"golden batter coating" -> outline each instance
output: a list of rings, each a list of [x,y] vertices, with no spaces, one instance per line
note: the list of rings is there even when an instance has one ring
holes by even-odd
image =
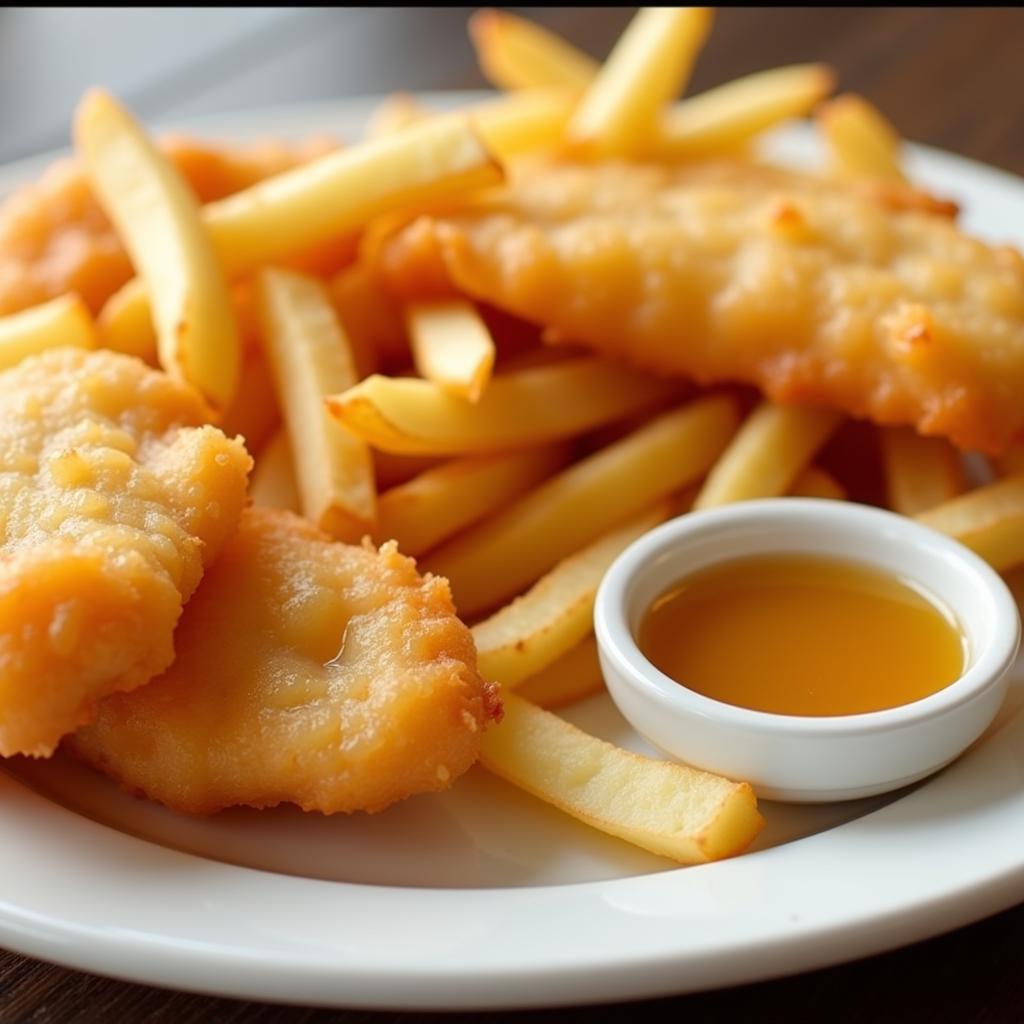
[[[98,698],[140,685],[165,668],[173,658],[172,635],[185,600],[236,525],[242,508],[251,461],[242,443],[203,423],[204,409],[195,391],[133,358],[103,351],[55,349],[0,374],[0,754],[50,755],[62,736],[87,721]]]
[[[997,452],[1024,429],[1024,258],[1011,248],[992,248],[965,236],[948,217],[948,210],[911,192],[849,185],[738,161],[712,161],[674,166],[620,164],[537,166],[521,170],[509,185],[457,214],[416,222],[380,248],[376,262],[393,289],[409,297],[436,290],[439,270],[461,291],[549,328],[552,340],[574,340],[643,367],[708,383],[751,382],[777,401],[827,405],[885,424],[914,424],[921,433],[947,436],[962,447]]]
[[[444,789],[476,760],[482,729],[500,713],[495,687],[479,678],[471,633],[456,617],[446,580],[417,574],[414,563],[389,542],[379,550],[335,542],[305,520],[282,510],[250,509],[186,609],[175,638],[177,659],[164,676],[129,694],[117,694],[101,703],[96,720],[72,738],[74,751],[133,790],[187,813],[208,813],[233,805],[265,807],[287,802],[326,813],[379,810],[411,794]]]

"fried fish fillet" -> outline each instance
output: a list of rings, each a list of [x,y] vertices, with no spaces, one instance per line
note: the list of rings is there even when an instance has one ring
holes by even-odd
[[[904,189],[857,187],[739,161],[713,161],[673,166],[615,164],[542,166],[519,170],[511,184],[459,213],[416,222],[376,249],[376,265],[392,288],[408,298],[437,289],[439,276],[471,296],[548,327],[552,340],[575,340],[636,365],[706,383],[751,382],[777,401],[826,405],[885,424],[914,424],[921,433],[947,436],[962,447],[997,452],[1024,430],[1024,262],[1015,249],[989,247],[962,234],[939,204]]]
[[[501,712],[494,687],[479,678],[471,633],[456,617],[446,580],[417,574],[414,563],[388,542],[380,550],[337,543],[306,521],[283,510],[251,509],[188,605],[176,635],[177,660],[164,675],[132,693],[115,695],[100,703],[96,720],[72,737],[73,750],[129,788],[186,813],[208,813],[233,805],[265,807],[287,802],[325,813],[378,810],[411,794],[444,789],[476,760],[482,729]]]
[[[183,605],[237,523],[244,501],[250,458],[240,442],[203,423],[205,413],[196,392],[130,357],[68,348],[49,351],[0,374],[0,754],[50,755],[61,737],[86,721],[99,697],[138,686],[164,669],[173,659],[172,635]]]

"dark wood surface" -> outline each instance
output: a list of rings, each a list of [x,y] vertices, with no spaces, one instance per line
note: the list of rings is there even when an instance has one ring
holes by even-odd
[[[136,11],[0,9],[0,161],[65,144],[68,115],[78,91],[96,81],[112,86],[147,118],[171,119],[209,112],[396,89],[476,87],[482,85],[464,31],[466,9],[292,8]],[[732,9],[723,10],[692,84],[700,89],[762,67],[803,60],[828,60],[839,72],[840,88],[862,92],[883,109],[906,137],[946,148],[1024,175],[1024,11],[1017,9]],[[585,1021],[605,1019],[994,1022],[1024,1020],[1024,906],[946,936],[856,963],[751,986],[646,1003],[521,1014],[468,1014],[466,1021],[520,1018],[536,1021]],[[10,954],[0,954],[0,1021],[172,1021],[179,1024],[211,1020],[265,1022],[414,1020],[413,1015],[314,1010],[237,1002],[169,992],[85,975]],[[602,57],[632,10],[548,8],[533,15]],[[1024,835],[1001,840],[1024,843]]]

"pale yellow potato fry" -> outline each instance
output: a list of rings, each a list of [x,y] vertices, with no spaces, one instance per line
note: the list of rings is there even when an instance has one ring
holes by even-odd
[[[535,23],[507,12],[486,9],[475,12],[469,19],[468,28],[482,73],[497,88],[509,90],[559,88],[581,91],[585,89],[598,71],[598,63],[553,32]]]
[[[562,472],[498,514],[465,532],[421,561],[421,567],[449,579],[459,612],[467,617],[486,611],[527,588],[562,559],[656,502],[679,491],[704,474],[727,445],[736,428],[738,416],[732,396],[710,395],[658,417],[622,440],[599,451]]]
[[[801,64],[756,72],[681,101],[669,109],[660,120],[658,131],[650,148],[652,155],[663,158],[695,157],[728,151],[744,143],[757,134],[788,119],[807,116],[835,87],[835,74],[828,66],[821,64]]]
[[[104,304],[97,318],[97,326],[103,347],[125,354],[135,356],[156,367],[158,362],[156,334],[145,284],[140,278],[133,278],[115,292]]]
[[[819,467],[813,465],[806,468],[797,478],[789,490],[789,495],[795,497],[806,497],[839,500],[844,500],[847,496],[844,488],[837,480],[824,470]]]
[[[0,370],[5,370],[17,365],[24,358],[56,347],[96,348],[98,341],[97,334],[90,311],[78,295],[68,294],[11,315],[0,317]]]
[[[679,385],[593,356],[496,376],[478,403],[471,404],[446,393],[431,382],[410,378],[392,378],[374,375],[345,392],[327,398],[328,409],[342,424],[377,449],[396,453],[430,455],[482,453],[528,447],[576,435],[643,409],[679,391]]]
[[[566,465],[571,455],[571,447],[567,442],[543,447],[495,455],[473,456],[448,462],[426,471],[380,495],[378,502],[378,524],[376,536],[379,541],[396,539],[403,553],[418,557],[473,523],[497,511]]]
[[[695,510],[737,501],[784,495],[842,420],[841,414],[829,409],[795,406],[782,406],[764,400],[746,419],[727,450],[711,471],[694,503]]]
[[[251,478],[249,490],[253,505],[285,509],[297,513],[302,509],[296,479],[289,438],[284,428],[275,433],[267,443],[257,459]]]
[[[916,516],[918,522],[947,534],[969,547],[1000,571],[1010,569],[1024,562],[1024,474],[1017,474],[968,492]]]
[[[554,714],[533,705],[514,694],[503,695],[504,717],[501,723],[488,729],[482,739],[481,762],[488,770],[597,829],[682,863],[703,863],[739,853],[750,844],[764,825],[751,787],[674,762],[653,760],[628,752],[589,735]]]
[[[222,269],[232,280],[264,264],[361,228],[376,216],[395,210],[430,203],[502,181],[501,169],[465,116],[447,116],[412,125],[406,130],[330,153],[203,207],[202,216]],[[130,282],[102,319],[111,338],[131,338],[134,325],[144,321],[150,287]]]
[[[491,378],[495,359],[495,345],[490,333],[473,304],[464,299],[414,303],[404,309],[405,320],[416,369],[420,375],[447,392],[472,402],[478,401]]]
[[[605,683],[598,657],[596,639],[592,632],[586,638],[538,673],[523,681],[515,690],[519,696],[542,708],[553,709],[567,706],[604,691]]]
[[[477,649],[479,670],[484,677],[511,689],[550,665],[580,643],[593,628],[594,599],[602,578],[616,557],[635,540],[669,518],[672,508],[667,500],[610,531],[579,551],[561,561],[522,595],[472,628]]]
[[[361,228],[376,216],[398,209],[413,207],[464,194],[471,189],[501,182],[501,170],[466,117],[433,118],[395,134],[338,150],[205,206],[204,217],[223,265],[233,278],[274,259]]]
[[[279,403],[290,440],[303,515],[338,539],[355,542],[373,531],[376,518],[376,494],[374,468],[368,447],[327,414],[321,400],[326,393],[350,386],[357,379],[354,358],[323,282],[288,270],[266,269],[257,274],[257,293],[264,344],[277,389]]]
[[[906,179],[901,167],[899,135],[890,123],[865,98],[852,94],[845,94],[819,107],[816,120],[827,146],[833,173],[845,178],[875,178],[903,183]]]
[[[430,116],[430,112],[411,95],[399,92],[385,97],[372,112],[365,129],[365,139],[375,139],[392,135]]]
[[[709,32],[713,18],[712,9],[695,7],[649,7],[640,9],[622,35],[583,97],[567,128],[567,136],[593,153],[604,155],[628,155],[640,151],[655,133],[662,108],[682,91],[690,75],[693,64]]]
[[[926,511],[962,493],[966,486],[961,455],[949,442],[941,438],[920,436],[911,428],[900,428],[881,429],[880,443],[889,507],[903,515],[913,516]]]
[[[95,195],[114,226],[150,296],[160,364],[169,373],[194,385],[215,413],[220,414],[234,399],[240,370],[240,344],[234,310],[224,273],[204,225],[199,205],[186,181],[153,143],[132,116],[111,95],[96,89],[87,93],[76,110],[74,125],[75,145],[85,164]]]
[[[469,116],[489,149],[502,160],[535,150],[552,147],[561,142],[576,104],[576,95],[562,91],[536,90],[519,92],[465,108],[464,113]]]

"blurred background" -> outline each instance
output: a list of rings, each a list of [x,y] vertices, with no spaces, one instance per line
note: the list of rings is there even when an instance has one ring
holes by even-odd
[[[0,21],[0,162],[67,145],[70,111],[83,88],[99,83],[112,89],[148,120],[174,124],[203,114],[398,90],[483,87],[466,35],[467,8],[260,8],[2,8]],[[880,106],[906,137],[951,149],[1024,174],[1024,68],[1024,9],[821,8],[729,8],[719,11],[717,26],[697,68],[690,90],[697,91],[746,72],[785,63],[824,59],[840,73],[840,88],[861,91]],[[529,16],[561,32],[595,56],[603,57],[635,8],[550,8],[528,8]]]

